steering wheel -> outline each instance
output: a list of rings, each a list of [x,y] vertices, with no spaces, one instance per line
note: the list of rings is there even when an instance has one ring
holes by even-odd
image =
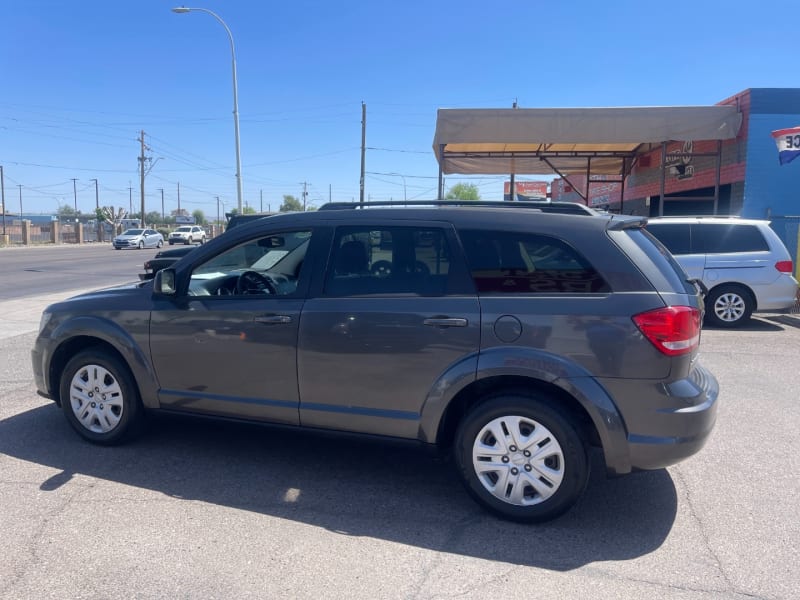
[[[267,277],[255,271],[247,270],[240,274],[236,282],[236,295],[257,294],[277,294],[277,291],[272,281]]]

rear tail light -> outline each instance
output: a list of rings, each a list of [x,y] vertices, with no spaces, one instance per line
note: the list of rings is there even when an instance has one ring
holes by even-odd
[[[784,273],[793,273],[793,262],[790,260],[785,260],[783,261],[779,261],[775,263],[775,267],[779,272]]]
[[[632,317],[633,321],[646,338],[662,353],[671,356],[677,356],[692,352],[698,347],[700,338],[701,318],[701,313],[699,309],[686,306],[671,306],[641,313]]]

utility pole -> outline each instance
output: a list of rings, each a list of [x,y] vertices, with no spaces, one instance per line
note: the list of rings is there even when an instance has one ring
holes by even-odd
[[[97,241],[101,241],[101,227],[99,209],[99,196],[98,181],[96,178],[90,180],[95,182],[96,202],[96,210],[95,217],[96,221]]]
[[[329,202],[332,202],[332,186],[333,185],[329,184]]]
[[[263,213],[263,189],[260,189],[260,212]]]
[[[303,200],[303,210],[305,213],[306,209],[307,189],[307,183],[303,181],[303,190],[302,194]]]
[[[510,174],[510,196],[509,198],[511,202],[517,200],[515,192],[516,187],[515,178],[515,172],[513,172],[513,164],[514,162],[512,158],[512,171]],[[517,103],[516,98],[512,106],[513,109],[517,109]]]
[[[178,181],[177,186],[177,213],[178,215],[182,215],[181,211],[180,200],[180,184]]]
[[[217,214],[217,225],[220,226],[221,226],[220,217],[219,203],[220,204],[219,196],[216,196]]]
[[[139,159],[140,165],[140,183],[141,205],[141,212],[140,216],[142,228],[146,228],[145,215],[145,148],[144,137],[145,133],[142,129],[140,140],[140,155]]]
[[[362,129],[361,152],[361,162],[360,185],[360,202],[364,203],[365,167],[365,153],[366,131],[366,105],[362,100]]]
[[[6,208],[4,192],[4,182],[3,167],[4,166],[0,165],[0,200],[2,203],[3,217],[2,215],[3,223],[3,235],[6,236]]]
[[[129,187],[129,214],[133,212],[132,209],[132,187]],[[129,183],[130,185],[130,180]]]
[[[157,189],[161,192],[161,196],[162,216],[162,225],[165,221],[164,198],[164,190],[163,188],[159,188]]]
[[[74,207],[76,219],[78,214],[77,203],[76,183],[77,179],[76,178],[72,178],[73,183],[74,203]]]
[[[19,192],[20,212],[20,220],[22,220],[23,211],[22,204],[22,184],[18,184]]]

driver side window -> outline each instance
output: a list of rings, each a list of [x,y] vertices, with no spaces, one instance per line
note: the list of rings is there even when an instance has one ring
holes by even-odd
[[[251,297],[255,295],[272,296],[288,296],[296,293],[298,280],[311,237],[311,231],[303,230],[276,233],[249,240],[226,250],[195,267],[192,271],[188,295],[200,296]]]

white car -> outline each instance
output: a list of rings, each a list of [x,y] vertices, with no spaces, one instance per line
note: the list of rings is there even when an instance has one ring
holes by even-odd
[[[135,248],[139,249],[148,248],[160,248],[163,244],[163,236],[158,232],[152,229],[128,229],[113,239],[113,247],[117,250],[125,248]]]
[[[197,242],[197,243],[204,244],[206,240],[206,234],[202,227],[194,225],[180,226],[174,231],[170,233],[168,240],[170,245],[178,243],[188,245]]]
[[[753,312],[780,312],[792,307],[797,297],[798,283],[794,276],[794,266],[792,258],[784,244],[766,220],[713,217],[662,217],[649,219],[647,228],[672,254],[690,278],[700,279],[708,289],[706,300],[706,319],[708,323],[723,327],[734,327],[746,323]]]

